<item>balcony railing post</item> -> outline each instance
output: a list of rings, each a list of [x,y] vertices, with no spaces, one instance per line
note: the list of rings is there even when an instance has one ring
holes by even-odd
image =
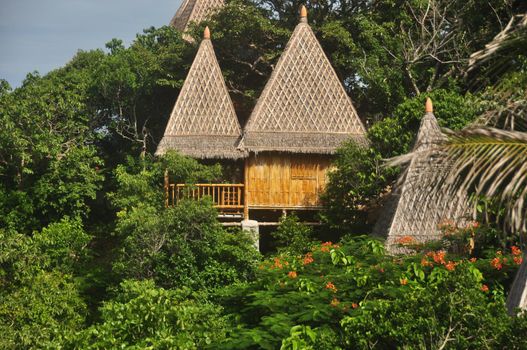
[[[165,200],[165,207],[168,207],[169,205],[169,174],[168,169],[165,169],[164,176],[164,182]]]

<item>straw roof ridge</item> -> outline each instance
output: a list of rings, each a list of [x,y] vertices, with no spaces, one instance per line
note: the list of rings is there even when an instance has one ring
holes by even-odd
[[[243,138],[239,147],[251,151],[302,151],[308,153],[333,153],[340,144],[351,136],[361,144],[367,144],[364,127],[351,101],[312,30],[305,20],[301,21],[295,29],[288,43],[260,97],[246,125]]]
[[[171,149],[175,149],[186,155],[201,158],[242,158],[245,153],[236,148],[242,133],[235,111],[226,86],[210,40],[203,39],[172,111],[163,138],[158,146],[156,154],[162,154]]]
[[[198,23],[202,21],[212,14],[214,10],[223,7],[225,3],[224,0],[184,0],[171,20],[170,25],[181,31],[185,31],[187,28],[190,22],[196,22]]]
[[[416,242],[424,242],[441,238],[439,225],[446,220],[452,220],[459,225],[464,224],[469,213],[470,208],[467,193],[453,193],[446,191],[445,182],[448,175],[449,165],[445,163],[438,145],[445,140],[435,117],[432,112],[427,112],[422,120],[416,141],[413,149],[414,155],[409,164],[399,179],[399,184],[385,206],[383,216],[376,224],[373,232],[377,235],[383,235],[387,237],[386,243],[387,249],[390,253],[408,253],[407,249],[398,245],[401,238],[409,236]]]

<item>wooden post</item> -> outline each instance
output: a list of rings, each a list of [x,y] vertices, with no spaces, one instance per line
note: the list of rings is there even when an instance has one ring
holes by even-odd
[[[244,168],[244,192],[243,196],[244,202],[244,210],[243,214],[244,220],[249,220],[249,213],[248,192],[248,182],[249,176],[248,172],[249,166],[249,159],[247,158],[245,159]]]
[[[164,181],[165,199],[165,207],[167,208],[169,205],[169,174],[168,169],[165,169],[164,177]]]

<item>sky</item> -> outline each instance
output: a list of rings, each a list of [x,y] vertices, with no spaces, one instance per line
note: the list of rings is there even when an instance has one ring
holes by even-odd
[[[53,69],[61,67],[69,61],[79,49],[86,50],[98,48],[104,48],[105,44],[113,38],[122,39],[127,45],[134,39],[136,34],[151,26],[159,27],[168,24],[182,0],[0,0],[0,79],[6,79],[12,87],[19,87],[26,74],[35,70],[43,75]]]

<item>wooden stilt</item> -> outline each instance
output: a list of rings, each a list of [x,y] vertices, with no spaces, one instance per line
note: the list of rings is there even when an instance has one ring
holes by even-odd
[[[248,157],[246,160],[245,158],[244,169],[244,185],[243,192],[244,190],[243,196],[244,206],[244,210],[243,214],[244,220],[249,220],[249,214],[248,187],[249,175],[248,173],[249,163]]]

